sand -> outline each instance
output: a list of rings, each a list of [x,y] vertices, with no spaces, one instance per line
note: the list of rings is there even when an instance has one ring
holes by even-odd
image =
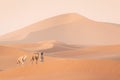
[[[21,51],[15,48],[8,47],[2,46],[0,46],[0,70],[4,71],[4,70],[17,66],[16,62],[17,63],[16,61],[18,57],[22,56],[27,54],[28,56],[27,52]]]
[[[104,59],[109,59],[120,60],[120,45],[112,45],[110,46],[99,46],[89,47],[77,49],[66,51],[60,52],[56,52],[47,54],[47,55],[57,57],[72,58],[77,58],[82,59],[80,58],[85,59],[101,59],[99,60]]]
[[[51,53],[56,52],[66,51],[78,49],[81,47],[77,45],[72,45],[64,43],[59,41],[54,40],[50,40],[48,41],[42,41],[34,43],[30,43],[20,44],[21,43],[17,44],[6,44],[2,46],[4,46],[16,48],[22,50],[29,52],[34,52],[39,50],[43,51],[47,53]]]
[[[120,36],[119,38],[120,32],[120,25],[118,24],[114,24],[101,22],[97,22],[84,17],[78,14],[74,13],[68,13],[70,14],[65,14],[53,17],[39,22],[31,25],[19,30],[7,34],[0,37],[0,80],[120,80]],[[40,62],[40,60],[38,64],[35,63],[31,64],[30,60],[33,54],[34,53],[39,50],[44,52],[44,62]],[[18,65],[17,62],[17,58],[24,55],[28,56],[27,57],[27,60],[24,65]]]
[[[82,79],[83,80],[119,80],[120,78],[120,63],[119,61],[103,60],[77,60],[61,59],[52,61],[48,61],[48,63],[46,58],[46,62],[37,64],[30,65],[26,65],[14,68],[6,71],[2,71],[0,74],[0,78],[3,80],[34,80],[41,80],[39,79],[48,80],[78,80]]]
[[[86,80],[119,80],[120,78],[120,61],[115,59],[109,58],[111,59],[105,58],[105,59],[96,57],[100,55],[102,57],[107,54],[108,58],[109,56],[110,55],[115,53],[113,52],[118,52],[114,54],[120,56],[120,46],[116,45],[117,46],[104,46],[94,47],[84,48],[76,50],[64,51],[55,53],[49,56],[46,52],[46,54],[44,62],[40,62],[37,64],[31,64],[30,61],[31,54],[15,48],[1,46],[0,49],[0,51],[1,49],[3,54],[0,54],[1,59],[0,65],[1,63],[0,70],[0,79],[3,80],[41,80],[39,79],[48,80],[81,80],[79,79]],[[20,66],[16,64],[16,59],[21,55],[26,55],[30,58],[28,58],[26,63],[25,64]],[[89,54],[89,58],[85,58],[85,56],[88,56]],[[94,56],[97,58],[95,58],[91,57],[90,55]],[[74,57],[76,56],[81,56],[83,57]],[[101,53],[99,52],[100,50],[101,52]],[[76,54],[77,52],[77,55]],[[105,55],[102,55],[103,54]]]

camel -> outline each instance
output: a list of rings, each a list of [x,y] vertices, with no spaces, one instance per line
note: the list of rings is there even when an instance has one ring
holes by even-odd
[[[27,56],[25,54],[24,56],[20,56],[17,60],[17,64],[21,64],[20,65],[24,64],[25,60],[26,62]]]
[[[35,53],[34,54],[31,59],[32,60],[30,60],[33,65],[34,60],[36,63],[37,64],[40,58],[41,63],[42,62],[44,62],[44,54],[45,53],[41,52],[41,58],[40,55],[40,51],[39,51]]]
[[[36,65],[37,64],[40,57],[39,58],[39,53],[37,52],[36,54],[35,52],[31,59],[32,65],[34,61],[36,61]]]

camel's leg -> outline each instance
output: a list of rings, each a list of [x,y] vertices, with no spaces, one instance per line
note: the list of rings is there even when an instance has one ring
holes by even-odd
[[[21,61],[17,60],[17,64],[20,64],[20,62]]]
[[[23,61],[20,61],[21,66],[23,63],[24,65]]]
[[[31,62],[33,65],[35,60],[33,58],[32,60],[31,58]]]
[[[17,64],[21,65],[22,64],[23,64],[19,59],[17,62]]]
[[[35,57],[36,63],[37,65],[38,61],[39,57],[37,56]]]
[[[19,61],[18,59],[17,64],[23,64],[23,63],[20,59]]]
[[[36,60],[36,65],[38,62],[38,60]]]
[[[30,63],[33,64],[32,59],[30,59]]]
[[[34,56],[32,56],[31,60],[31,64],[33,64],[35,60]]]
[[[33,64],[34,60],[31,60],[31,64]]]

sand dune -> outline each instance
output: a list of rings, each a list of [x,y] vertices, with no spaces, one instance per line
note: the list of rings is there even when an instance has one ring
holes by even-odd
[[[47,40],[54,40],[61,41],[67,43],[73,44],[77,44],[85,46],[92,45],[116,45],[120,44],[120,36],[119,38],[120,32],[120,25],[118,24],[105,23],[101,22],[96,22],[88,19],[78,14],[74,13],[69,13],[71,14],[65,14],[54,17],[37,23],[33,25],[27,27],[21,30],[16,31],[12,33],[7,34],[0,38],[0,42],[1,44],[6,43],[26,43],[37,42]],[[16,38],[20,38],[21,39],[16,39]],[[24,35],[24,39],[23,37]]]
[[[82,48],[74,50],[65,51],[61,52],[58,52],[47,54],[49,56],[59,57],[64,58],[74,58],[77,59],[75,58],[82,59],[101,59],[99,60],[104,59],[109,59],[114,60],[112,59],[116,60],[120,60],[120,45],[112,45],[110,46],[98,46],[92,47]]]
[[[69,13],[71,14],[65,14],[58,16],[53,17],[39,22],[35,23],[24,28],[10,33],[4,35],[0,37],[0,41],[11,41],[22,40],[23,39],[32,32],[36,32],[37,31],[46,29],[56,26],[64,24],[68,24],[77,20],[80,19],[84,20],[84,17],[79,15],[80,14],[73,13]]]
[[[26,52],[18,50],[19,49],[8,47],[0,46],[0,70],[4,70],[17,66],[16,62],[18,57],[25,55],[30,55],[26,53]]]
[[[93,21],[75,13],[68,13],[70,14],[65,14],[53,17],[39,22],[31,25],[19,30],[7,34],[0,37],[0,80],[120,80],[120,36],[120,26],[119,24],[115,24],[99,22]],[[31,64],[30,59],[33,54],[29,54],[39,50],[41,50],[45,52],[44,60],[43,64],[41,61],[39,64]],[[18,66],[16,63],[17,58],[22,55],[27,55],[28,57],[26,62],[24,65]],[[75,44],[77,45],[72,45]],[[76,46],[79,45],[81,46]]]
[[[48,53],[58,52],[72,50],[80,48],[80,46],[72,45],[67,44],[62,42],[53,40],[48,40],[50,41],[42,41],[34,43],[30,43],[18,44],[7,44],[3,46],[7,46],[17,48],[25,51],[32,52],[40,50],[45,52]]]
[[[56,80],[119,80],[120,78],[120,61],[115,59],[118,59],[117,58],[112,56],[112,57],[108,57],[111,55],[113,55],[120,56],[120,47],[119,45],[116,45],[112,46],[103,46],[91,47],[83,48],[76,50],[63,51],[51,54],[49,56],[53,56],[52,57],[48,57],[48,54],[45,57],[44,63],[34,64],[36,63],[32,64],[30,62],[31,54],[22,51],[22,50],[11,47],[6,47],[2,46],[0,47],[0,51],[2,51],[2,54],[0,54],[0,65],[1,63],[0,70],[0,79],[3,80],[41,80],[39,79],[47,80],[51,80],[49,79]],[[20,56],[21,55],[28,55],[29,59],[28,57],[26,64],[22,66],[18,66],[16,63],[16,58]],[[18,45],[18,47],[22,47],[24,45]],[[104,55],[107,55],[106,59],[105,57],[104,59]],[[52,42],[57,42],[55,41],[54,41]],[[15,44],[14,46],[16,46]],[[26,46],[28,46],[27,44]],[[35,45],[34,47],[36,47]],[[111,58],[115,58],[113,59]],[[51,41],[50,42],[51,44]]]
[[[32,54],[30,53],[33,53],[39,50],[44,50],[46,54],[50,53],[51,52],[57,52],[71,50],[78,48],[78,47],[72,45],[68,45],[64,43],[52,40],[50,41],[46,41],[35,43],[24,44],[20,44],[4,45],[0,46],[0,65],[1,63],[0,69],[1,71],[4,70],[11,68],[13,68],[17,66],[16,62],[17,58],[21,56],[26,55],[28,56],[28,63],[30,63],[30,59]]]
[[[0,78],[3,80],[27,80],[25,79],[30,80],[41,80],[39,79],[48,80],[78,80],[82,79],[83,80],[118,80],[120,79],[119,75],[120,77],[120,68],[119,70],[120,66],[119,61],[102,60],[76,60],[58,59],[60,60],[55,60],[51,62],[40,63],[37,65],[33,64],[35,65],[26,65],[22,67],[18,67],[10,70],[4,71],[0,73]]]

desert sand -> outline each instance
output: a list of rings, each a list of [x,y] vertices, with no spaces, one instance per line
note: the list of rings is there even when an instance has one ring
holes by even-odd
[[[68,13],[70,14],[65,14],[53,17],[39,22],[26,27],[20,30],[15,31],[7,34],[0,37],[0,80],[120,80],[120,29],[120,25],[118,24],[107,23],[101,22],[97,22],[84,17],[78,14],[74,13]],[[43,51],[44,53],[44,62],[40,62],[40,60],[38,64],[35,63],[31,64],[30,60],[32,56],[36,51]],[[21,65],[17,65],[17,58],[24,55],[28,56],[27,57],[25,64]]]
[[[0,72],[0,79],[5,80],[27,80],[25,79],[32,80],[41,80],[39,79],[48,80],[67,80],[81,80],[79,79],[86,80],[119,80],[120,78],[120,61],[118,60],[114,60],[110,59],[106,60],[102,59],[97,60],[95,59],[82,59],[80,58],[74,59],[71,57],[72,59],[65,57],[49,57],[45,56],[45,61],[44,63],[34,64],[30,64],[30,63],[28,60],[26,64],[21,66],[15,65],[14,60],[13,61],[12,60],[10,57],[5,57],[1,60],[4,61],[6,61],[3,59],[6,59],[10,61],[4,62],[9,65],[3,65],[3,62],[1,63],[3,67],[4,66],[9,66],[13,65],[12,68],[6,69],[8,68],[2,69],[4,70]],[[12,55],[11,55],[13,59],[17,58],[16,57],[15,55],[19,55],[18,54],[14,54],[14,56]],[[9,54],[3,54],[7,56]],[[19,53],[19,51],[15,51],[18,53]]]
[[[78,80],[82,79],[83,80],[118,80],[120,79],[119,75],[120,77],[120,69],[119,71],[120,66],[119,61],[102,60],[65,60],[67,59],[63,60],[59,59],[61,60],[56,60],[49,62],[42,63],[35,65],[37,64],[31,65],[26,65],[19,67],[17,67],[13,69],[5,71],[2,71],[0,74],[0,78],[3,80],[27,80],[25,79],[32,80],[41,80],[39,79],[48,80]],[[47,59],[46,60],[47,62]]]
[[[45,59],[43,63],[41,62],[40,62],[37,64],[31,64],[30,61],[31,56],[33,52],[30,53],[30,51],[25,51],[21,49],[17,45],[16,49],[14,44],[14,47],[11,47],[1,46],[0,49],[2,52],[2,54],[0,54],[0,65],[1,63],[0,70],[1,68],[0,75],[0,79],[3,80],[27,80],[25,79],[32,80],[41,80],[39,79],[48,80],[70,80],[81,80],[79,79],[86,80],[119,80],[120,78],[120,60],[119,62],[120,56],[120,46],[117,45],[113,46],[104,46],[90,47],[71,50],[63,50],[60,52],[53,51],[52,53],[48,51],[45,55]],[[22,55],[27,55],[28,57],[28,58],[25,64],[20,66],[16,64],[16,61],[19,56],[21,56]],[[59,47],[58,48],[59,50]]]

